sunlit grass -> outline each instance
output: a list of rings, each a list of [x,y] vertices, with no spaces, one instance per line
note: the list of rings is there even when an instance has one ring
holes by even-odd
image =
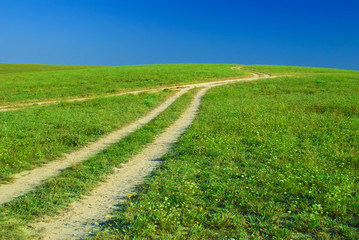
[[[117,93],[132,90],[169,86],[222,79],[240,77],[249,73],[230,67],[236,65],[214,64],[172,64],[170,65],[150,65],[96,68],[65,71],[19,73],[0,75],[0,105],[49,99],[64,99],[72,97],[78,97],[100,95]]]
[[[54,65],[34,64],[18,64],[0,63],[0,74],[24,73],[27,72],[42,72],[49,71],[70,70],[85,69],[94,68],[99,68],[103,66],[78,65]]]
[[[346,74],[348,73],[357,74],[357,71],[350,70],[336,69],[323,68],[311,67],[286,66],[270,65],[246,65],[248,66],[243,66],[242,69],[246,71],[257,72],[264,72],[269,74],[278,75],[310,75],[323,73],[328,74],[338,73],[341,74]]]
[[[282,78],[226,86],[212,89],[204,98],[198,118],[176,145],[175,149],[165,158],[166,162],[141,189],[136,196],[133,196],[95,238],[106,239],[158,238],[163,239],[318,239],[359,239],[359,211],[359,72],[351,72],[351,75],[333,74],[323,74],[310,77]]]

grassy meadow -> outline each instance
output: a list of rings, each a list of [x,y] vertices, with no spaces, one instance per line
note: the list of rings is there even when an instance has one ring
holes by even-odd
[[[5,74],[17,73],[34,72],[45,72],[49,71],[70,70],[85,69],[94,68],[99,68],[103,66],[78,65],[54,65],[34,64],[16,64],[4,63],[0,63],[0,75]]]
[[[266,73],[279,77],[214,87],[204,96],[199,113],[192,125],[163,159],[164,163],[119,208],[108,222],[100,223],[101,229],[89,239],[354,239],[359,239],[359,72],[347,70],[283,66],[249,65],[239,69],[227,64],[181,64],[114,67],[0,64],[0,105],[55,99],[64,99],[87,96],[99,96],[94,99],[81,102],[61,103],[49,106],[38,106],[0,113],[0,185],[10,181],[14,174],[53,160],[141,117],[174,94],[172,90],[114,97],[102,97],[109,94],[135,90],[242,77],[254,72]],[[193,89],[185,94],[152,121],[95,156],[65,170],[58,176],[47,180],[33,191],[0,206],[0,239],[23,239],[38,238],[29,225],[47,216],[61,215],[72,202],[79,200],[106,179],[119,164],[127,161],[150,143],[185,111],[197,90]]]
[[[349,73],[357,74],[357,71],[350,70],[336,69],[323,68],[311,67],[286,66],[269,65],[249,65],[241,67],[243,70],[253,72],[263,72],[268,74],[272,74],[277,76],[284,75],[302,75],[325,74],[345,74]]]
[[[284,77],[213,88],[204,98],[199,115],[193,124],[175,146],[172,152],[165,157],[165,163],[138,191],[104,227],[94,238],[99,239],[297,239],[359,239],[359,88],[359,72],[352,71],[348,74],[336,73],[329,74],[320,69],[321,75],[313,75],[309,77]]]
[[[151,65],[135,66],[107,67],[83,69],[76,69],[69,71],[58,71],[17,73],[0,75],[0,105],[7,105],[17,103],[53,99],[60,99],[118,93],[126,91],[169,86],[210,81],[212,80],[234,78],[248,75],[247,72],[231,67],[236,65],[216,64],[172,64],[168,65]]]

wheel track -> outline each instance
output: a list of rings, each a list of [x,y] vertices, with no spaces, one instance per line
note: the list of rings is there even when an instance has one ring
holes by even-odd
[[[126,163],[115,169],[115,173],[108,177],[107,181],[99,186],[88,196],[82,200],[72,204],[69,211],[60,216],[53,218],[47,218],[41,222],[35,223],[32,227],[41,233],[42,239],[82,239],[86,236],[88,232],[97,228],[96,223],[102,222],[109,219],[109,213],[115,210],[118,203],[125,200],[127,195],[134,191],[135,187],[141,183],[154,169],[161,164],[160,158],[169,151],[170,147],[175,143],[180,135],[189,127],[196,116],[199,109],[202,98],[209,89],[215,86],[221,85],[233,82],[233,81],[206,84],[203,89],[198,92],[187,109],[180,118],[163,133],[158,136],[153,143],[149,144],[142,152],[136,155]],[[259,75],[255,75],[251,78],[243,79],[240,81],[246,81],[258,79]]]
[[[12,183],[4,184],[0,184],[0,205],[8,202],[33,190],[47,179],[55,176],[65,169],[72,165],[77,164],[87,159],[105,149],[112,144],[127,136],[134,131],[147,123],[156,117],[187,91],[192,88],[197,87],[206,87],[242,81],[249,81],[259,79],[260,75],[254,73],[252,77],[239,79],[225,80],[210,82],[195,84],[183,85],[184,88],[175,95],[153,110],[147,115],[128,125],[120,129],[113,132],[106,136],[101,138],[95,142],[91,143],[80,149],[65,155],[58,159],[31,170],[27,170],[14,175]]]

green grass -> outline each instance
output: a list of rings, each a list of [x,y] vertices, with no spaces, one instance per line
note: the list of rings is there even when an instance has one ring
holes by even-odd
[[[343,74],[350,73],[357,74],[357,71],[348,70],[336,69],[323,68],[309,67],[288,66],[266,65],[249,65],[247,66],[243,66],[242,69],[246,71],[255,72],[264,72],[269,74],[278,75],[310,75],[323,73],[328,74],[332,74],[336,73]]]
[[[131,198],[106,226],[96,235],[96,239],[289,239],[359,239],[359,72],[350,71],[350,74],[333,73],[329,74],[325,73],[308,77],[283,77],[275,79],[237,84],[212,89],[204,98],[198,118],[176,145],[174,149],[165,159],[166,163],[138,191],[138,195]]]
[[[31,231],[26,230],[26,225],[42,216],[49,215],[54,215],[65,208],[72,202],[80,198],[105,179],[106,175],[111,174],[115,166],[127,161],[130,157],[138,152],[148,144],[153,141],[155,137],[176,120],[187,107],[196,91],[192,90],[182,96],[166,110],[148,124],[129,136],[112,145],[108,149],[85,161],[66,170],[59,176],[49,180],[32,192],[21,197],[1,207],[0,208],[0,219],[7,219],[0,222],[0,239],[18,239],[27,238],[32,235]]]
[[[87,69],[92,68],[99,68],[103,66],[99,66],[79,65],[53,65],[33,64],[18,64],[0,63],[0,75],[3,74],[15,73],[36,72],[50,71],[67,70]]]
[[[144,93],[136,95],[126,95],[117,97],[99,98],[83,102],[69,103],[63,103],[51,106],[31,108],[8,112],[0,112],[0,182],[8,181],[14,173],[20,172],[50,161],[60,156],[64,153],[78,148],[112,131],[132,122],[151,110],[172,94],[172,91],[163,91],[155,93]]]
[[[236,69],[230,69],[234,65],[214,64],[173,64],[169,65],[153,65],[135,66],[109,67],[64,71],[39,72],[27,73],[17,73],[4,75],[0,75],[0,105],[49,99],[64,99],[74,97],[90,96],[115,93],[138,89],[151,88],[169,86],[222,79],[240,77],[249,73]]]
[[[281,66],[252,65],[243,67],[243,71],[231,69],[231,65],[163,65],[112,67],[63,71],[36,69],[43,72],[11,73],[11,68],[7,68],[8,73],[2,72],[0,63],[0,104],[5,104],[52,98],[63,99],[80,96],[94,96],[131,90],[231,78],[249,74],[245,71],[264,72],[282,77],[274,79],[230,85],[211,89],[205,97],[198,117],[169,154],[164,158],[166,162],[114,215],[93,238],[97,239],[265,239],[359,239],[359,71]],[[166,91],[153,94],[104,98],[78,103],[62,103],[58,105],[0,113],[0,181],[9,180],[12,174],[51,160],[141,116],[172,94]],[[104,180],[107,175],[112,173],[114,167],[140,151],[168,126],[179,117],[193,96],[194,91],[183,96],[157,118],[139,130],[97,155],[64,171],[57,177],[50,179],[33,191],[0,207],[0,239],[17,239],[35,237],[26,226],[44,216],[60,214],[71,203],[81,198]]]

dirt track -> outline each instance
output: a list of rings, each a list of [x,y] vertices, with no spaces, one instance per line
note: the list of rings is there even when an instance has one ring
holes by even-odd
[[[157,137],[155,141],[146,147],[143,151],[121,166],[121,168],[117,168],[114,174],[110,176],[106,182],[102,184],[93,191],[90,196],[81,201],[74,203],[64,215],[54,218],[48,218],[41,222],[34,224],[33,227],[39,231],[44,239],[82,239],[91,231],[96,229],[98,223],[108,220],[110,212],[116,209],[116,205],[135,189],[135,187],[141,183],[149,173],[161,163],[160,159],[170,148],[185,131],[190,125],[197,114],[200,104],[202,96],[212,87],[232,82],[228,81],[229,82],[211,83],[202,86],[205,87],[197,93],[190,105],[183,115],[163,133]],[[258,75],[248,79],[242,79],[242,81],[258,79]]]
[[[34,189],[46,179],[57,176],[62,170],[87,159],[108,147],[122,138],[130,134],[156,117],[173,103],[182,95],[190,89],[196,87],[204,88],[196,95],[188,108],[180,118],[151,144],[144,149],[143,151],[121,167],[116,169],[115,173],[108,178],[108,181],[102,184],[92,192],[93,193],[82,201],[74,203],[67,212],[56,218],[49,218],[32,226],[38,230],[44,229],[42,234],[45,239],[80,239],[97,226],[94,223],[106,220],[108,213],[115,209],[116,204],[125,198],[128,193],[132,192],[137,185],[156,167],[161,163],[159,160],[170,148],[172,144],[176,142],[177,138],[188,128],[196,115],[199,108],[202,96],[212,87],[225,84],[242,81],[248,81],[271,77],[268,75],[253,74],[252,77],[239,79],[227,80],[195,84],[186,85],[172,97],[163,103],[148,114],[131,124],[121,129],[117,130],[95,142],[81,149],[66,155],[59,159],[30,171],[25,171],[15,176],[12,183],[0,185],[0,204],[8,202]]]
[[[218,85],[241,81],[247,81],[259,79],[261,77],[257,74],[253,74],[253,76],[248,78],[228,80],[210,82],[204,83],[185,85],[183,89],[174,96],[166,101],[147,115],[143,117],[131,124],[121,129],[117,130],[106,136],[78,150],[68,154],[61,158],[34,169],[32,170],[22,172],[14,176],[12,182],[8,184],[4,184],[0,185],[0,204],[8,202],[15,198],[27,193],[37,187],[46,179],[56,176],[63,170],[71,166],[87,159],[105,149],[110,145],[116,142],[147,123],[157,116],[174,102],[178,98],[191,88],[196,87],[210,87]]]

